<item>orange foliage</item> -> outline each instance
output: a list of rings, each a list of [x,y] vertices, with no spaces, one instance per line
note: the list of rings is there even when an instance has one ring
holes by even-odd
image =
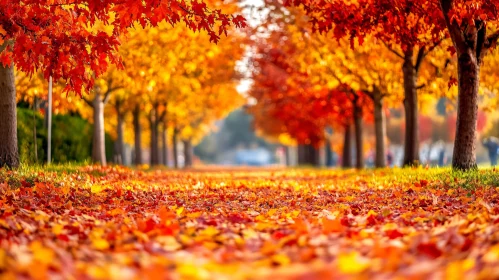
[[[424,171],[420,169],[386,170],[363,172],[315,170],[282,170],[258,171],[217,169],[193,172],[166,171],[146,172],[118,167],[85,167],[68,174],[39,171],[30,178],[11,171],[1,170],[0,200],[0,271],[5,279],[20,278],[43,279],[54,278],[143,279],[187,278],[191,279],[304,278],[322,279],[343,278],[391,278],[397,276],[414,279],[439,278],[496,278],[499,261],[498,233],[499,211],[497,189],[439,169]],[[497,177],[497,170],[479,171],[480,178]]]

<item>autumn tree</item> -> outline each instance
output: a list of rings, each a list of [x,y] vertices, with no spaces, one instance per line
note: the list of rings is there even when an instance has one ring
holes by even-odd
[[[355,124],[357,149],[357,167],[363,167],[362,120],[364,110],[370,115],[374,114],[376,137],[376,166],[381,167],[385,166],[385,147],[384,108],[383,104],[385,97],[390,96],[389,100],[390,104],[400,99],[397,93],[400,87],[398,71],[392,71],[402,65],[393,54],[375,38],[365,38],[370,42],[363,45],[356,44],[354,49],[349,48],[347,40],[338,41],[316,33],[312,33],[308,23],[308,19],[300,9],[279,7],[288,11],[280,13],[286,15],[284,19],[276,20],[276,24],[268,26],[270,36],[262,34],[266,44],[278,46],[279,50],[268,50],[267,60],[276,61],[275,65],[281,64],[281,72],[289,74],[286,80],[288,85],[282,95],[287,99],[295,89],[315,88],[323,88],[328,94],[330,99],[341,99],[337,104],[353,103],[352,114],[348,116],[348,110],[342,110],[344,115],[336,113],[333,123],[339,120],[352,117],[352,125]],[[271,74],[265,74],[260,78],[269,80],[267,84],[255,84],[254,88],[269,85],[277,78],[266,78]],[[301,109],[298,114],[290,115],[301,120],[304,113],[309,111]],[[362,102],[362,107],[357,101],[365,97],[370,98],[372,102]],[[348,134],[350,129],[342,127],[350,124],[347,120],[344,125],[339,126]],[[351,141],[345,141],[345,151],[351,151],[348,147]],[[282,53],[281,57],[274,59],[271,54]],[[316,118],[317,123],[321,123],[320,116],[311,112]],[[289,70],[294,68],[298,75],[292,75]],[[261,59],[257,59],[259,64],[266,63]],[[313,126],[303,125],[303,130]],[[333,102],[322,100],[331,106]],[[280,31],[273,31],[277,25]],[[314,103],[306,101],[306,106]],[[333,115],[333,107],[328,107]],[[287,64],[278,62],[283,59]],[[344,98],[345,94],[353,98]],[[265,57],[260,52],[256,55]],[[346,166],[351,165],[345,160]],[[265,46],[261,50],[265,53]],[[345,139],[350,139],[349,134]],[[375,104],[374,107],[368,104]]]
[[[385,148],[386,131],[385,104],[392,105],[401,99],[398,93],[400,87],[398,71],[392,71],[400,65],[396,59],[385,47],[378,44],[374,38],[368,38],[369,42],[361,46],[357,46],[353,49],[349,47],[345,40],[336,41],[318,34],[310,34],[304,47],[315,50],[308,54],[315,58],[313,64],[308,64],[309,71],[322,79],[322,83],[330,86],[336,84],[345,89],[345,85],[351,88],[342,94],[350,92],[357,101],[365,97],[369,98],[371,102],[363,101],[360,107],[354,101],[353,116],[356,132],[356,139],[360,140],[362,130],[360,121],[362,117],[360,113],[363,110],[374,117],[374,122],[376,146],[375,167],[385,167],[385,159],[386,155]],[[363,148],[359,143],[356,150]],[[358,154],[358,162],[362,155]]]
[[[431,50],[431,45],[439,42],[444,34],[449,34],[454,46],[450,51],[457,54],[458,71],[457,76],[458,92],[458,116],[453,158],[453,168],[465,170],[476,168],[476,129],[478,106],[478,97],[480,66],[487,51],[495,46],[499,35],[495,30],[499,25],[498,3],[494,1],[430,0],[408,1],[359,1],[353,2],[339,1],[326,5],[318,5],[314,2],[308,2],[297,0],[286,1],[290,5],[302,5],[311,17],[313,26],[320,31],[327,31],[332,30],[336,38],[345,36],[362,39],[365,33],[372,33],[379,37],[392,36],[394,43],[400,44],[404,53],[411,54],[416,46]],[[404,72],[406,85],[415,84],[415,79],[405,73],[411,74],[417,69],[418,63],[426,51],[418,51],[416,62],[405,60]],[[406,98],[416,95],[409,95],[409,86],[406,90]],[[412,87],[411,91],[415,92],[416,87]]]
[[[270,44],[261,44],[259,51],[253,58],[253,78],[254,82],[250,94],[257,102],[248,109],[255,115],[255,124],[259,130],[271,135],[280,135],[287,134],[299,144],[299,154],[303,164],[318,164],[318,154],[316,148],[323,144],[326,139],[325,131],[328,126],[340,126],[340,129],[353,123],[353,107],[358,108],[362,106],[359,101],[359,93],[346,86],[345,91],[337,88],[328,89],[328,87],[320,84],[320,79],[300,71],[296,58],[293,53],[300,53],[299,49],[295,52],[286,47],[297,47],[291,41],[283,40],[277,40],[282,45],[274,47]],[[361,118],[362,113],[357,109],[357,118]],[[342,110],[347,106],[352,109],[346,111]],[[362,159],[357,162],[362,167]],[[357,124],[360,132],[360,124],[358,120]],[[363,146],[361,139],[358,146]],[[360,153],[359,158],[362,158],[362,153]]]
[[[418,143],[418,126],[417,119],[418,111],[417,88],[418,76],[423,60],[444,37],[439,28],[442,24],[438,20],[440,16],[431,1],[422,1],[416,4],[412,1],[357,1],[353,2],[347,1],[339,1],[329,4],[324,3],[319,4],[297,0],[288,0],[284,4],[294,6],[302,6],[311,19],[312,28],[320,33],[332,31],[334,37],[339,39],[345,37],[349,38],[353,48],[356,37],[361,46],[367,33],[385,42],[389,49],[403,60],[402,70],[404,77],[404,103],[406,115],[406,128],[404,155],[404,164],[412,164],[418,161],[419,154]],[[419,11],[425,9],[425,14]]]
[[[210,9],[205,2],[163,1],[152,0],[142,1],[129,0],[125,1],[117,0],[97,1],[93,0],[79,1],[60,1],[56,4],[51,1],[28,0],[24,1],[7,0],[0,3],[0,59],[2,63],[0,70],[0,91],[2,106],[0,132],[2,139],[0,149],[0,165],[14,167],[19,164],[17,144],[14,65],[21,71],[32,74],[37,70],[42,71],[46,79],[52,76],[54,80],[64,79],[67,83],[67,90],[73,90],[80,94],[82,86],[89,90],[93,88],[94,73],[98,77],[107,69],[109,62],[120,65],[119,58],[116,52],[120,43],[118,37],[137,21],[144,25],[154,26],[163,20],[173,25],[181,21],[185,22],[188,27],[194,30],[205,30],[213,41],[218,41],[220,34],[225,33],[230,25],[244,26],[244,19],[240,16],[233,16],[222,13],[220,9]],[[101,29],[89,28],[101,23],[112,26],[112,31],[108,33]]]

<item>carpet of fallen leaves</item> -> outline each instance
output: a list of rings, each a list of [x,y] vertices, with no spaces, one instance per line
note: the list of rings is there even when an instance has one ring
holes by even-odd
[[[291,170],[261,170],[147,171],[132,170],[120,167],[84,167],[71,172],[35,170],[31,174],[8,171],[0,171],[0,247],[0,279],[289,279],[384,279],[389,278],[412,279],[499,279],[499,172],[492,170],[476,172],[474,176],[453,175],[449,169],[403,169],[371,171]]]

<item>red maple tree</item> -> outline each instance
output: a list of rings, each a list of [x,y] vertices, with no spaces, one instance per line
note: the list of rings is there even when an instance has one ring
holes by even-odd
[[[22,1],[13,0],[5,0],[0,3],[0,83],[4,84],[0,90],[0,98],[5,109],[0,114],[2,121],[0,125],[1,144],[0,157],[0,166],[17,166],[19,162],[17,146],[15,90],[13,68],[32,74],[40,69],[46,78],[51,77],[55,80],[66,80],[66,91],[72,90],[80,94],[83,88],[92,89],[94,79],[106,70],[109,63],[120,64],[120,59],[117,54],[117,49],[120,45],[119,36],[136,23],[155,26],[163,21],[174,25],[182,21],[192,30],[208,32],[212,41],[217,42],[222,34],[231,26],[242,27],[246,25],[243,16],[225,14],[219,9],[212,9],[206,1],[162,0],[29,0]]]
[[[450,36],[454,44],[449,50],[458,54],[458,78],[459,94],[457,126],[453,159],[453,169],[476,169],[476,124],[478,108],[478,92],[480,65],[487,50],[494,47],[499,37],[499,31],[488,35],[488,31],[499,28],[499,1],[483,0],[472,1],[458,0],[384,0],[336,1],[332,2],[321,0],[317,1],[285,0],[285,5],[302,6],[310,17],[313,27],[320,32],[332,31],[333,35],[338,38],[348,36],[353,40],[357,38],[361,43],[366,34],[372,34],[381,39],[389,40],[387,45],[398,44],[404,53],[399,55],[404,58],[404,78],[406,101],[406,111],[413,110],[406,115],[408,127],[405,139],[417,139],[417,112],[413,109],[416,105],[416,81],[418,66],[428,51],[445,36]],[[411,159],[417,159],[417,144],[405,149],[405,164]],[[413,54],[415,48],[419,48],[417,55]],[[410,138],[410,131],[414,132]]]

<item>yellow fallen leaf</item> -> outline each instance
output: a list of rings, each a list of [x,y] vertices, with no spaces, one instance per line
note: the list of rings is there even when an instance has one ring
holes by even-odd
[[[92,242],[93,247],[98,250],[104,250],[108,249],[110,245],[109,244],[107,240],[100,238],[95,238],[97,239],[93,239]]]
[[[55,253],[51,250],[43,246],[40,242],[36,241],[30,245],[31,251],[32,249],[34,259],[42,263],[47,265],[52,263],[55,256]]]
[[[105,268],[95,265],[88,267],[87,270],[88,275],[95,279],[109,279],[109,274]]]
[[[58,224],[57,224],[52,227],[52,233],[56,235],[62,234],[64,230],[64,225]]]
[[[286,255],[282,254],[277,254],[273,256],[272,256],[271,260],[275,263],[279,264],[277,265],[282,265],[282,266],[290,264],[291,262],[290,258]]]
[[[495,261],[499,260],[499,245],[494,245],[496,246],[491,247],[488,251],[483,257],[483,260],[486,262],[497,262]]]
[[[201,216],[202,214],[202,212],[194,212],[186,214],[187,217],[190,218],[197,218]]]
[[[200,234],[201,235],[211,237],[215,236],[215,235],[219,234],[219,230],[213,226],[208,226],[208,227],[201,231]]]
[[[446,269],[446,278],[449,279],[461,279],[468,270],[472,269],[475,265],[475,261],[471,259],[465,259],[467,260],[453,262],[448,265]]]
[[[369,267],[369,264],[365,261],[362,260],[360,254],[357,252],[350,252],[352,253],[348,253],[340,254],[338,257],[337,262],[339,270],[343,273],[348,274],[357,274],[362,272]]]
[[[97,193],[101,192],[104,188],[103,186],[99,185],[95,185],[97,184],[91,186],[91,192],[93,193]]]

